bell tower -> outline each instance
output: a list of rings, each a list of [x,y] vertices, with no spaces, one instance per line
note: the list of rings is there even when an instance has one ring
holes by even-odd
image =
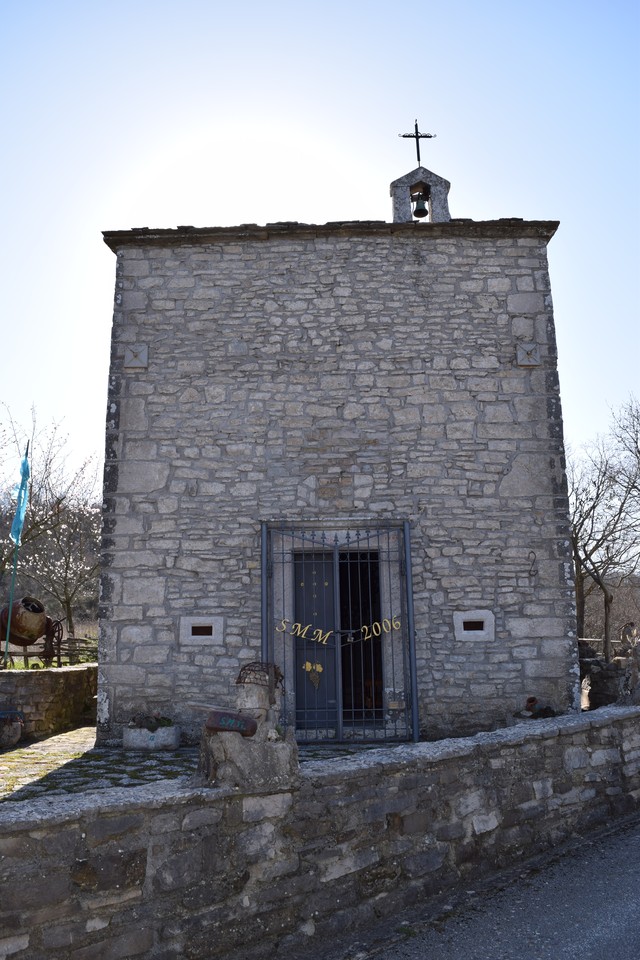
[[[393,222],[413,222],[414,218],[420,220],[424,219],[428,222],[447,222],[451,220],[448,205],[448,194],[450,183],[422,166],[420,155],[420,139],[434,139],[436,134],[420,133],[416,119],[413,133],[399,134],[400,138],[415,139],[418,167],[414,170],[391,184],[390,190],[393,206]]]
[[[448,203],[449,182],[420,165],[414,170],[391,183],[390,188],[393,210],[393,222],[410,222],[416,219],[424,219],[430,222],[447,222],[451,220]]]

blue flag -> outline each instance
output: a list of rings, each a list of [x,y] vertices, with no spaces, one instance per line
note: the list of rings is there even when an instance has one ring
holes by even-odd
[[[17,507],[10,533],[10,538],[16,545],[20,545],[20,540],[27,507],[28,495],[28,482],[30,474],[28,456],[26,453],[21,464],[21,480],[17,495]]]

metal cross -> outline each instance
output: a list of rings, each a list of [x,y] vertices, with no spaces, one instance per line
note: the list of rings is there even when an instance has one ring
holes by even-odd
[[[400,137],[405,138],[414,138],[416,142],[416,146],[418,165],[420,166],[421,163],[420,154],[419,140],[423,138],[432,138],[436,137],[436,134],[420,133],[418,127],[418,122],[416,119],[415,124],[415,133],[399,134]]]

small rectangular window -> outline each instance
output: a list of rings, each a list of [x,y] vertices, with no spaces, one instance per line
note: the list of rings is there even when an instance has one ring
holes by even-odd
[[[224,617],[219,616],[203,615],[205,616],[180,617],[179,624],[179,643],[187,649],[192,649],[198,652],[211,649],[212,644],[218,646],[224,643],[224,632],[225,628]]]
[[[453,615],[454,634],[456,642],[467,644],[477,642],[493,642],[495,638],[495,616],[491,610],[479,608],[474,610],[455,611]]]

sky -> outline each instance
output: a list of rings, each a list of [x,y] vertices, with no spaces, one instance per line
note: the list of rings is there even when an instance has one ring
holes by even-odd
[[[566,442],[574,449],[608,430],[613,412],[640,390],[640,6],[636,0],[447,0],[310,0],[232,3],[225,0],[0,0],[0,73],[2,113],[0,266],[3,352],[0,401],[19,424],[29,426],[34,408],[39,428],[55,423],[67,438],[72,460],[102,454],[116,257],[103,243],[101,231],[135,227],[216,226],[284,221],[392,220],[388,184],[416,167],[415,142],[398,138],[418,120],[421,130],[438,136],[421,142],[422,164],[452,182],[449,198],[452,216],[488,220],[504,217],[561,221],[549,248]]]

